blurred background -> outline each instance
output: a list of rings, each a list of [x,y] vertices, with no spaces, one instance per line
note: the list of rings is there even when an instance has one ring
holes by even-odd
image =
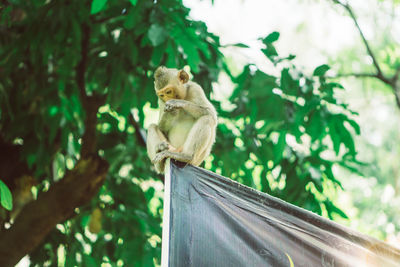
[[[0,2],[0,240],[0,266],[62,266],[160,266],[163,189],[163,177],[155,173],[145,149],[145,133],[149,124],[158,121],[157,100],[153,85],[153,74],[158,65],[189,70],[192,79],[201,85],[219,113],[217,139],[212,154],[201,166],[391,244],[400,247],[400,122],[400,0],[285,0],[277,1],[245,0],[183,1],[179,0],[149,1],[140,0],[34,1],[5,0]]]

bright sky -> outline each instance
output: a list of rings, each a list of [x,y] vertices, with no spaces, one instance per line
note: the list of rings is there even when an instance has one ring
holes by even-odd
[[[331,0],[214,0],[214,4],[209,0],[183,0],[184,4],[191,9],[190,18],[206,22],[209,30],[219,36],[222,44],[245,43],[252,48],[248,49],[231,47],[223,50],[224,54],[229,57],[233,57],[238,64],[254,63],[264,71],[269,72],[274,71],[271,64],[259,50],[261,44],[257,39],[265,36],[274,31],[280,32],[280,38],[277,45],[277,49],[281,56],[292,54],[296,55],[296,65],[305,67],[309,73],[317,66],[328,63],[328,57],[332,58],[344,47],[358,45],[365,52],[365,56],[360,58],[362,62],[371,64],[372,60],[367,54],[358,32],[354,24],[343,7],[333,4]],[[352,7],[365,36],[369,40],[375,53],[379,53],[379,49],[373,46],[375,36],[385,32],[389,33],[394,40],[400,42],[400,22],[391,21],[391,16],[400,17],[400,7],[393,8],[391,1],[363,0],[349,0]],[[373,98],[369,104],[374,107],[376,117],[385,121],[392,113],[390,104],[388,110],[387,99]],[[222,100],[230,91],[229,86],[220,83],[214,85],[215,99]],[[346,96],[356,110],[358,105],[366,105],[365,99],[360,99],[358,95],[351,97],[348,90]],[[371,133],[365,137],[372,143],[376,144],[381,141],[382,137]],[[352,88],[344,81],[345,88]]]
[[[266,36],[273,31],[277,31],[281,33],[277,51],[284,55],[291,53],[296,55],[299,63],[308,67],[313,67],[327,62],[325,54],[333,54],[343,46],[352,44],[358,36],[351,20],[347,16],[342,16],[339,7],[334,8],[330,1],[296,0],[231,0],[227,1],[215,0],[213,6],[210,0],[184,0],[184,4],[191,9],[191,17],[196,20],[201,20],[206,22],[210,31],[221,37],[222,44],[229,44],[241,42],[251,46],[255,50],[243,49],[234,49],[235,53],[241,53],[243,58],[262,66],[265,59],[256,50],[260,45],[257,39]],[[228,54],[233,53],[229,50]]]

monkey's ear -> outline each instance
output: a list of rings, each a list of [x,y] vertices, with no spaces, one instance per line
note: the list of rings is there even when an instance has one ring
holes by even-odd
[[[182,84],[186,84],[184,83],[188,82],[189,78],[188,72],[187,74],[184,70],[180,70],[178,73],[178,78],[181,83],[182,81]]]

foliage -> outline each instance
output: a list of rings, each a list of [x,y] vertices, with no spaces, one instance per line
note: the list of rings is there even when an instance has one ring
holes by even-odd
[[[22,165],[13,165],[7,161],[1,163],[9,170],[3,180],[11,186],[24,170],[38,182],[34,190],[40,196],[72,170],[81,157],[81,139],[88,125],[82,94],[105,97],[105,102],[97,111],[96,131],[98,140],[96,150],[110,165],[106,181],[95,198],[85,206],[76,209],[76,214],[66,221],[60,223],[30,255],[31,266],[100,266],[102,262],[113,265],[151,266],[160,262],[162,197],[161,181],[152,170],[146,154],[141,130],[145,116],[144,106],[156,106],[152,75],[155,68],[161,64],[171,67],[189,66],[197,81],[210,96],[212,81],[216,81],[221,70],[229,71],[224,64],[218,37],[209,33],[204,23],[188,19],[188,11],[179,0],[155,1],[109,1],[105,0],[83,1],[10,1],[0,9],[0,139],[0,145],[8,148],[18,155],[17,160]],[[324,76],[329,67],[324,65],[315,69],[314,76],[307,76],[292,64],[293,55],[281,59],[273,44],[279,37],[279,33],[273,33],[261,41],[267,46],[263,50],[281,75],[268,75],[249,64],[238,77],[232,77],[236,87],[230,99],[236,106],[233,110],[223,110],[218,102],[214,102],[220,115],[217,140],[212,158],[207,164],[208,168],[320,214],[346,216],[325,195],[326,191],[341,185],[332,172],[332,165],[337,164],[351,167],[356,154],[351,132],[359,132],[357,124],[351,119],[346,105],[337,102],[333,91],[341,88],[340,84],[327,82]],[[2,159],[7,157],[8,150],[1,150]],[[83,82],[85,92],[79,89]]]
[[[12,202],[12,195],[9,189],[5,183],[4,185],[4,182],[0,180],[0,203],[4,208],[8,210],[12,210],[13,207]]]
[[[159,178],[151,171],[139,130],[143,122],[143,107],[148,101],[156,105],[152,74],[154,70],[160,63],[172,68],[188,64],[207,92],[211,90],[210,81],[215,80],[222,64],[218,38],[208,32],[204,23],[187,19],[188,11],[179,0],[159,1],[11,1],[1,8],[0,95],[0,125],[1,139],[20,148],[19,160],[27,164],[29,171],[38,181],[37,190],[39,195],[73,168],[80,157],[81,139],[85,129],[85,111],[82,105],[77,81],[80,74],[79,63],[84,55],[88,57],[84,71],[87,95],[106,95],[106,102],[97,113],[98,153],[110,163],[108,177],[97,198],[88,205],[79,209],[77,216],[57,226],[38,249],[30,254],[32,265],[42,266],[47,261],[51,261],[53,265],[64,264],[63,257],[57,259],[57,249],[64,252],[66,267],[80,264],[99,266],[103,262],[150,266],[160,255],[160,218],[162,198]],[[88,231],[92,209],[96,207],[100,208],[102,229],[94,240]],[[88,48],[83,47],[85,38],[89,38]],[[11,170],[7,180],[13,179]],[[87,252],[87,243],[91,249]]]
[[[357,110],[360,114],[357,120],[363,130],[362,136],[358,138],[356,144],[362,161],[368,163],[361,168],[364,178],[353,174],[343,173],[347,178],[344,184],[348,195],[353,200],[348,202],[355,207],[358,212],[353,214],[351,221],[352,227],[357,226],[358,230],[386,240],[400,231],[400,219],[399,215],[400,203],[400,186],[398,170],[398,159],[400,155],[398,130],[399,104],[398,99],[400,72],[400,49],[396,38],[397,34],[393,34],[393,27],[399,19],[399,1],[385,0],[376,1],[372,0],[359,5],[354,4],[353,14],[362,31],[369,28],[365,43],[360,39],[355,39],[354,43],[342,47],[335,54],[330,56],[329,62],[339,74],[335,80],[348,83],[348,90],[346,94],[340,97],[350,102],[352,108]],[[357,36],[362,36],[355,26],[352,31]],[[381,71],[381,75],[377,77],[377,64]],[[390,11],[394,16],[386,16]],[[367,42],[371,50],[366,49]],[[375,63],[371,60],[373,55]],[[369,60],[359,60],[364,58]],[[353,5],[350,1],[348,4]]]
[[[305,74],[292,63],[293,55],[283,58],[278,55],[273,43],[279,39],[279,33],[272,33],[261,41],[267,46],[262,50],[266,56],[276,67],[280,75],[267,74],[251,65],[246,66],[241,74],[233,80],[237,85],[230,99],[236,106],[232,111],[219,113],[224,117],[224,124],[220,124],[220,136],[214,150],[213,170],[221,169],[222,173],[243,183],[269,193],[297,205],[318,213],[327,215],[331,218],[334,213],[346,218],[344,212],[334,205],[328,197],[330,189],[341,185],[332,172],[332,168],[336,163],[351,169],[359,162],[355,159],[356,153],[352,133],[360,134],[359,125],[350,118],[353,114],[345,104],[341,103],[335,98],[334,90],[344,88],[339,84],[326,81],[325,75],[329,68],[326,64],[316,67],[312,76]],[[236,145],[238,156],[232,157],[231,149]],[[253,178],[259,177],[258,184]]]

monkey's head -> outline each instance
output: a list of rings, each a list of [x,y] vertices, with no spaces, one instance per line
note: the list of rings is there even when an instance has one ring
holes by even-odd
[[[184,70],[180,70],[169,68],[163,67],[165,66],[160,66],[155,72],[154,76],[155,80],[155,88],[157,96],[163,101],[166,102],[172,99],[184,99],[186,96],[186,89],[184,85],[188,82],[189,76]]]

